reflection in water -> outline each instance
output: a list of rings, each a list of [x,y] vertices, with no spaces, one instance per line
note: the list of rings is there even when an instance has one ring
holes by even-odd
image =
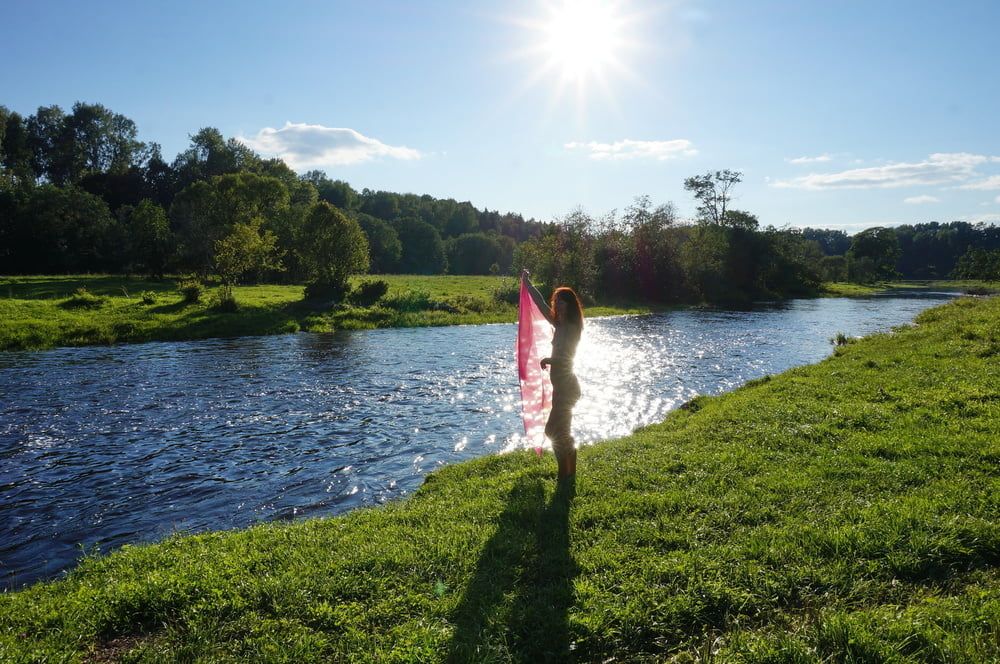
[[[53,575],[73,564],[81,546],[107,550],[123,543],[156,540],[172,532],[238,527],[264,520],[337,513],[358,505],[382,502],[414,490],[427,472],[442,464],[522,446],[512,324],[212,340],[0,354],[0,584],[13,586]],[[905,323],[937,300],[922,298],[804,300],[751,311],[680,311],[650,316],[588,320],[575,361],[584,396],[574,410],[574,435],[581,445],[623,434],[655,421],[696,394],[718,393],[757,377],[821,359],[830,352],[829,338],[838,332],[859,335]]]

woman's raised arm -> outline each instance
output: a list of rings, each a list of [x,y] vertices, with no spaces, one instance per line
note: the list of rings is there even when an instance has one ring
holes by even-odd
[[[529,273],[526,269],[521,272],[521,280],[526,286],[532,298],[546,319],[550,324],[555,325],[550,309],[549,305],[541,294],[530,281],[529,277]]]

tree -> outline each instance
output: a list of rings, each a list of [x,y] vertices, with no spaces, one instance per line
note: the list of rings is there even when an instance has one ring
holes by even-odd
[[[868,282],[880,279],[890,279],[897,276],[896,263],[900,255],[899,243],[895,231],[885,227],[874,227],[860,232],[853,237],[851,246],[847,253],[847,257],[849,278],[855,281]]]
[[[368,241],[371,272],[380,274],[393,272],[397,269],[402,253],[402,245],[397,232],[389,223],[363,213],[357,212],[352,215],[359,223]]]
[[[12,230],[12,271],[23,273],[63,273],[99,271],[107,267],[106,261],[110,249],[108,239],[116,225],[106,204],[98,197],[73,186],[61,187],[47,184],[32,189],[20,206]]]
[[[166,214],[163,208],[146,198],[136,206],[123,208],[121,215],[127,239],[128,251],[127,260],[134,269],[141,269],[156,277],[162,277],[173,248],[173,239]]]
[[[306,293],[307,297],[328,297],[338,301],[348,292],[348,278],[352,274],[365,272],[369,268],[368,243],[358,222],[348,217],[342,211],[322,200],[313,207],[305,223],[300,251],[308,281]]]
[[[318,191],[319,198],[343,210],[355,210],[359,207],[360,201],[358,194],[348,183],[340,180],[332,181],[323,171],[313,170],[303,174],[302,179],[312,184]]]
[[[280,258],[276,249],[277,240],[274,234],[268,231],[261,231],[262,220],[257,219],[247,222],[237,222],[227,236],[215,242],[215,251],[214,262],[222,283],[221,303],[225,306],[232,306],[235,302],[233,288],[237,282],[249,272],[259,272],[281,269]]]
[[[276,178],[260,176],[249,172],[242,172],[213,177],[208,181],[195,182],[177,194],[171,206],[170,217],[180,242],[179,252],[182,265],[204,275],[212,271],[216,242],[228,235],[237,223],[249,224],[255,220],[269,220],[279,218],[289,208],[289,192],[283,183]]]
[[[713,172],[709,171],[703,175],[688,177],[684,182],[684,188],[692,193],[699,204],[697,208],[698,217],[701,222],[721,226],[726,224],[727,218],[727,210],[730,199],[730,189],[743,180],[741,172],[725,169]]]
[[[751,213],[741,210],[727,210],[724,215],[723,220],[723,225],[735,229],[746,231],[756,231],[759,227],[759,221],[757,217]]]
[[[468,274],[482,275],[489,274],[491,266],[495,265],[498,272],[500,268],[499,263],[502,258],[502,249],[498,241],[494,237],[481,233],[468,233],[449,239],[446,243],[449,274]]]
[[[34,172],[52,184],[62,185],[68,182],[71,169],[71,150],[67,143],[67,135],[65,129],[65,115],[59,106],[53,105],[48,107],[39,107],[34,115],[29,117],[26,124],[28,146],[31,152],[31,161]]]
[[[403,218],[398,220],[393,224],[398,234],[402,247],[402,253],[399,268],[402,273],[409,274],[443,274],[447,268],[447,260],[444,244],[440,235],[436,229],[428,223],[412,218]]]

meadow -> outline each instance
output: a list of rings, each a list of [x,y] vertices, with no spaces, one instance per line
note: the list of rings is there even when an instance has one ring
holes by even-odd
[[[408,661],[981,662],[1000,659],[1000,298],[964,298],[921,314],[914,325],[858,340],[845,338],[826,361],[757,380],[720,397],[698,397],[659,423],[622,438],[582,448],[576,482],[557,484],[551,454],[539,459],[531,452],[492,456],[440,469],[407,499],[337,517],[186,536],[87,558],[68,577],[0,596],[0,661]]]
[[[338,329],[360,329],[510,322],[516,321],[516,279],[487,276],[438,276],[384,275],[354,278],[353,284],[380,278],[389,284],[388,294],[373,306],[317,305],[303,301],[303,285],[274,285],[236,286],[234,295],[240,307],[235,312],[217,308],[219,286],[207,286],[198,303],[185,302],[175,280],[153,280],[120,276],[80,275],[75,276],[29,276],[0,278],[0,350],[33,350],[54,347],[158,340],[163,341],[289,333],[304,331],[323,332]],[[650,308],[635,304],[589,307],[587,314],[593,316],[648,312]]]

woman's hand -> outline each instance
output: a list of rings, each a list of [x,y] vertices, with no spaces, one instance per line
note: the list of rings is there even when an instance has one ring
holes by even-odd
[[[540,363],[541,369],[545,369],[551,365],[552,361],[550,357],[546,357],[546,358],[541,359]]]

